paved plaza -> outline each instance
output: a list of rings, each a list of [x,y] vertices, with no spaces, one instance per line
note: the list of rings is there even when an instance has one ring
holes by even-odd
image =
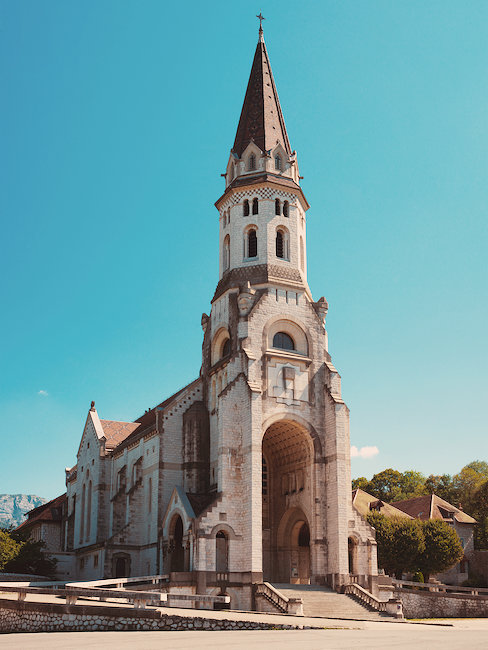
[[[223,648],[229,650],[253,647],[253,649],[281,650],[305,648],[311,650],[355,649],[359,647],[363,650],[410,648],[414,647],[418,650],[465,650],[479,650],[488,648],[488,619],[466,619],[451,621],[438,621],[447,625],[406,624],[363,622],[354,623],[356,629],[337,629],[290,631],[206,632],[108,632],[15,634],[0,636],[0,650],[37,650],[45,648],[51,650],[64,649],[103,650],[114,648],[121,650],[136,648],[143,650],[184,650],[197,648],[201,650]]]

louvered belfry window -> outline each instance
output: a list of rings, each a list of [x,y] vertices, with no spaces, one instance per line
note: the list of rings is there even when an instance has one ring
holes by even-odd
[[[252,204],[252,214],[254,215],[258,214],[258,199],[256,198],[254,198]]]
[[[249,216],[250,212],[250,210],[249,201],[246,199],[243,204],[243,215],[245,216]]]
[[[248,234],[248,257],[250,258],[257,257],[257,235],[255,230],[250,230]]]
[[[275,215],[280,215],[281,213],[281,203],[279,199],[277,199],[279,198],[275,199]]]
[[[279,258],[284,258],[284,247],[283,234],[281,231],[277,231],[276,236],[276,256]]]

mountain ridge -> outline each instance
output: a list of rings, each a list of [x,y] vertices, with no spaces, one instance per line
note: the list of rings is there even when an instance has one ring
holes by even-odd
[[[25,519],[27,512],[47,502],[47,499],[36,495],[20,494],[0,494],[0,528],[18,527]]]

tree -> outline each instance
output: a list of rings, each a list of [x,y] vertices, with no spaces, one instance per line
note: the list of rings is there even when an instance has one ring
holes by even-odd
[[[380,499],[388,502],[400,500],[402,496],[402,475],[399,471],[388,468],[377,474],[375,474],[369,483],[367,490],[373,495]]]
[[[367,487],[369,483],[368,479],[364,477],[358,477],[360,478],[353,479],[352,482],[352,488],[353,490],[358,489],[362,489],[366,491],[367,491]]]
[[[401,579],[403,572],[414,572],[419,567],[419,560],[425,548],[422,528],[418,520],[403,518],[388,518],[381,514],[376,512],[368,514],[367,521],[375,528],[378,548],[378,565],[389,574]]]
[[[49,557],[44,551],[45,543],[41,541],[26,541],[28,542],[20,543],[16,555],[9,560],[5,565],[5,571],[15,573],[22,573],[46,576],[54,576],[57,561]]]
[[[431,474],[425,481],[426,494],[435,494],[446,501],[450,503],[455,500],[454,487],[452,478],[450,474],[436,475]]]
[[[17,542],[12,538],[7,530],[0,529],[0,571],[4,571],[6,566],[18,553],[20,549],[21,544]]]
[[[464,552],[459,538],[454,529],[445,522],[441,520],[428,520],[422,522],[422,530],[425,543],[425,549],[418,559],[418,567],[424,576],[425,582],[428,582],[431,575],[445,571],[453,566],[462,559]]]

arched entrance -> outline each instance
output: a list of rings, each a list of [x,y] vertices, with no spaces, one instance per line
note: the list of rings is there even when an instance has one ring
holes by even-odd
[[[172,520],[170,526],[170,543],[169,547],[170,559],[169,563],[171,572],[180,572],[184,571],[184,562],[183,531],[183,522],[180,515],[175,515]]]
[[[118,554],[113,556],[112,563],[112,573],[115,578],[129,577],[130,573],[130,556],[127,554]]]
[[[308,584],[311,578],[310,521],[312,521],[313,505],[312,489],[314,472],[312,439],[305,427],[292,420],[281,420],[272,424],[265,433],[262,446],[263,460],[263,480],[262,487],[263,509],[263,572],[265,580],[273,582],[297,583]]]

